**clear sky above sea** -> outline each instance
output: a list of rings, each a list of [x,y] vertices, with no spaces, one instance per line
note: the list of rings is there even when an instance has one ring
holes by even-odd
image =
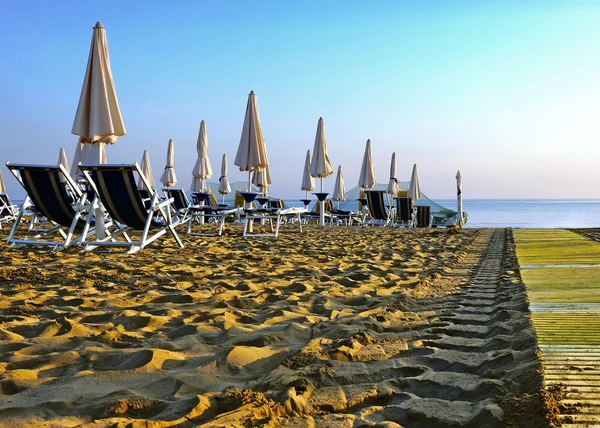
[[[229,156],[229,181],[244,180],[248,177],[233,166],[249,91],[256,91],[271,166],[273,196],[301,197],[300,184],[306,150],[312,150],[318,118],[323,115],[332,166],[342,165],[347,189],[356,186],[366,140],[372,140],[377,182],[388,182],[391,152],[397,152],[398,179],[408,181],[413,163],[418,163],[422,191],[435,199],[455,196],[455,171],[461,169],[465,198],[600,198],[600,1],[444,1],[148,1],[0,1],[0,161],[55,164],[62,145],[71,159],[78,139],[70,133],[80,93],[94,24],[101,20],[106,28],[114,80],[127,134],[107,149],[109,163],[140,162],[144,148],[149,150],[156,180],[163,170],[169,137],[175,140],[175,164],[180,186],[189,189],[200,120],[207,121],[210,160],[217,179],[223,152]],[[9,192],[17,199],[23,192],[3,164],[2,169]],[[325,179],[325,190],[333,190],[335,176]]]

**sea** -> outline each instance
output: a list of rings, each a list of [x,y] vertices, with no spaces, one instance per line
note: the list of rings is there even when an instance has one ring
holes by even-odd
[[[468,215],[468,220],[465,227],[480,228],[511,227],[516,228],[581,228],[600,227],[600,199],[464,199],[463,204],[463,209]],[[434,200],[444,207],[453,210],[457,209],[456,199],[448,200]],[[303,206],[298,200],[286,200],[286,206]],[[356,209],[356,202],[352,202],[352,209]]]
[[[463,209],[468,215],[468,220],[465,227],[476,228],[494,228],[501,227],[524,228],[583,228],[600,227],[600,199],[464,199],[463,204]],[[434,201],[451,210],[456,210],[456,200],[439,199]],[[284,199],[286,207],[304,206],[298,199]],[[339,208],[356,210],[356,201],[342,203]],[[22,201],[14,200],[13,203],[21,203]]]

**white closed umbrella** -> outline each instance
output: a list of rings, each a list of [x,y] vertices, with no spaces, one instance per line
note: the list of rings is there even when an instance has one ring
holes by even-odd
[[[372,154],[371,143],[370,139],[367,140],[360,173],[359,177],[359,181],[358,185],[365,189],[369,189],[373,188],[376,183],[374,167]]]
[[[160,181],[164,186],[169,187],[176,185],[177,181],[176,174],[174,168],[174,143],[172,139],[170,139],[168,145],[166,165],[162,175],[161,176]]]
[[[332,197],[333,200],[338,202],[338,209],[339,207],[339,201],[345,201],[346,199],[345,187],[342,169],[341,164],[338,168],[334,189]]]
[[[417,165],[414,163],[413,167],[410,184],[408,189],[407,196],[415,201],[421,198],[421,193],[418,176]]]
[[[390,169],[390,180],[388,185],[387,192],[392,195],[397,195],[399,190],[401,190],[399,188],[398,181],[396,177],[396,154],[394,151],[392,154]]]
[[[252,182],[257,188],[261,189],[264,196],[268,196],[268,189],[272,182],[269,167],[269,163],[267,154],[265,149],[265,153],[267,166],[263,168],[255,169],[252,175]],[[265,146],[266,148],[266,142],[264,142]]]
[[[457,225],[461,227],[463,226],[463,214],[462,191],[462,177],[459,170],[457,172],[456,178],[457,182],[457,214],[458,218],[457,219]]]
[[[82,163],[95,164],[101,164],[106,162],[106,155],[104,151],[104,144],[115,144],[117,138],[126,134],[117,99],[115,87],[112,75],[105,30],[101,22],[97,22],[93,30],[91,45],[81,93],[71,133],[80,136],[79,141],[90,147],[84,147],[82,158]],[[96,232],[98,238],[104,238],[104,225],[103,221],[96,221]],[[103,217],[103,211],[99,207],[96,211],[96,219]]]
[[[148,151],[144,150],[140,168],[144,176],[150,184],[151,189],[155,189],[155,183],[153,175],[150,161]],[[138,189],[142,190],[146,188],[140,176],[137,185]]]
[[[70,174],[73,180],[77,181],[82,175],[79,169],[79,164],[82,162],[83,156],[84,145],[80,140],[77,145],[71,166],[70,170]]]
[[[231,188],[228,180],[227,173],[227,157],[224,153],[222,159],[221,171],[221,175],[219,178],[219,184],[218,191],[222,196],[223,194],[222,201],[224,204],[224,195],[231,193]]]
[[[240,141],[234,163],[242,171],[248,171],[248,190],[250,190],[251,174],[253,170],[267,167],[268,163],[262,130],[261,128],[256,95],[252,90],[248,98],[247,106]]]
[[[66,153],[63,147],[61,147],[59,153],[58,161],[57,165],[63,165],[63,166],[69,174],[70,176],[70,171],[67,158]],[[65,183],[66,179],[66,178],[61,175],[60,178],[61,182]]]
[[[1,170],[0,171],[0,194],[2,194],[6,193],[6,189],[3,177]]]
[[[325,134],[324,121],[322,117],[320,117],[318,123],[313,151],[312,155],[310,172],[312,177],[320,178],[320,192],[323,193],[323,179],[333,174],[333,169],[328,155],[327,144]],[[320,203],[320,225],[325,226],[325,219],[324,215],[325,207],[325,202],[323,199]]]
[[[314,190],[315,186],[314,180],[311,174],[311,153],[309,149],[306,154],[301,189],[305,191],[305,198],[308,199],[308,191]]]
[[[203,192],[205,188],[205,180],[211,178],[213,173],[208,154],[208,141],[207,134],[206,123],[203,119],[201,122],[197,143],[197,159],[192,171],[192,175],[194,179],[192,182],[192,189],[190,190]]]

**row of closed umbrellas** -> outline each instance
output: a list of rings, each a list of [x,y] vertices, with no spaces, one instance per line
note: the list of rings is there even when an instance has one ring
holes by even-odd
[[[72,130],[73,135],[80,136],[70,171],[75,177],[78,172],[77,165],[81,162],[87,164],[103,164],[107,162],[105,144],[115,144],[118,138],[126,133],[118,103],[110,65],[105,29],[99,21],[93,28],[92,41],[85,76]],[[266,194],[271,181],[266,145],[262,132],[256,97],[253,90],[249,95],[240,141],[234,163],[240,170],[248,172],[248,191],[253,183]],[[307,191],[314,190],[313,178],[320,178],[320,193],[323,193],[323,179],[333,174],[333,170],[327,150],[323,118],[319,118],[312,157],[309,150],[306,160],[305,173],[310,163],[310,178],[303,176],[302,189]],[[197,145],[198,158],[192,172],[193,178],[192,190],[204,190],[205,180],[212,178],[212,170],[208,156],[208,144],[206,123],[201,121]],[[360,186],[368,189],[373,187],[375,180],[370,141],[367,141],[360,177]],[[168,146],[166,166],[161,177],[161,182],[166,186],[173,186],[177,181],[174,166],[174,144],[171,139]],[[223,194],[230,193],[230,188],[227,179],[227,158],[223,155],[219,192]],[[333,195],[334,199],[343,200],[345,196],[342,171],[340,165]],[[144,152],[142,163],[144,173],[148,179],[153,180],[148,153]],[[408,195],[416,199],[420,197],[415,166],[411,182],[416,186]],[[390,186],[394,191],[395,173],[395,156],[393,156]],[[58,161],[67,166],[66,155],[62,149]],[[322,217],[320,223],[324,224],[324,205],[321,209]]]

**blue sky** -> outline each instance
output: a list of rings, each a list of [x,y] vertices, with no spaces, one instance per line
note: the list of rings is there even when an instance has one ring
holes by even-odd
[[[421,188],[432,198],[451,198],[455,193],[455,170],[461,170],[466,198],[600,198],[600,1],[288,1],[204,1],[156,2],[0,1],[0,49],[3,59],[0,71],[0,161],[55,164],[61,145],[71,158],[78,138],[70,134],[87,60],[92,28],[99,19],[106,27],[113,74],[127,134],[107,150],[110,163],[140,162],[144,148],[148,149],[157,180],[164,165],[168,139],[175,139],[175,166],[181,187],[189,188],[200,121],[207,121],[210,161],[217,172],[223,152],[229,156],[230,181],[246,179],[232,164],[239,141],[248,92],[257,92],[261,120],[271,162],[272,196],[301,197],[300,185],[305,152],[313,146],[318,117],[324,117],[330,157],[335,169],[342,164],[347,189],[356,186],[366,139],[371,138],[378,182],[388,182],[391,152],[397,152],[398,179],[409,180],[413,162],[419,165]],[[23,193],[5,167],[1,167],[11,195]],[[332,190],[335,176],[325,180],[325,190]]]

